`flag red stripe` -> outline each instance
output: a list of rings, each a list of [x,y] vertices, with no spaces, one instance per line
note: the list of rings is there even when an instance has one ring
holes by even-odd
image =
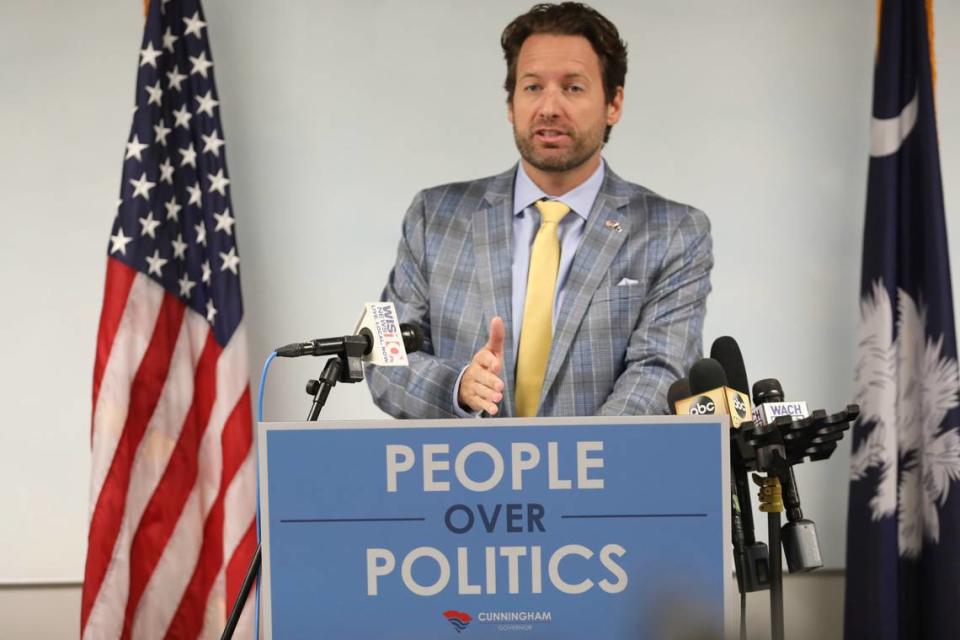
[[[101,383],[117,331],[125,309],[129,294],[136,276],[137,272],[118,260],[108,257],[106,273],[103,304],[100,318],[95,359],[93,382],[93,410],[95,411]],[[93,423],[91,420],[91,440],[92,436]]]
[[[165,293],[149,344],[131,385],[129,409],[122,433],[103,486],[98,496],[91,520],[81,606],[81,629],[84,628],[105,576],[122,522],[133,461],[147,425],[156,407],[163,389],[185,310],[184,306],[175,296]]]
[[[256,521],[254,517],[226,566],[225,574],[226,582],[227,614],[229,615],[240,592],[241,587],[257,547],[256,530]],[[250,597],[254,594],[251,588]],[[248,602],[246,606],[252,606]]]
[[[198,473],[198,453],[203,435],[208,425],[216,394],[217,363],[222,351],[215,339],[214,334],[210,332],[196,367],[193,401],[167,466],[146,508],[131,542],[130,555],[130,582],[122,638],[129,638],[135,613],[141,597],[183,510],[184,505],[195,485]]]
[[[210,591],[225,561],[223,545],[224,497],[229,486],[252,446],[250,398],[249,386],[244,391],[225,424],[221,439],[223,458],[222,472],[219,492],[205,523],[202,545],[197,563],[167,633],[167,638],[194,638],[201,632]]]

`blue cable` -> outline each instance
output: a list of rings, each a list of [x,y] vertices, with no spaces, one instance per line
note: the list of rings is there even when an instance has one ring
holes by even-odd
[[[273,360],[278,356],[275,351],[269,355],[264,363],[261,374],[258,392],[257,423],[263,422],[263,402],[266,379],[269,367]],[[259,640],[260,618],[260,575],[263,569],[263,559],[261,554],[261,569],[258,574],[255,589],[254,630],[254,639]],[[260,496],[259,452],[255,451],[257,466],[256,519],[256,527],[258,547],[261,541]],[[255,446],[258,450],[259,438],[256,438]]]

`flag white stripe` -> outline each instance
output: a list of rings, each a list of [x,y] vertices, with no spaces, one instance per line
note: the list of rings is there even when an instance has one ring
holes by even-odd
[[[256,492],[256,463],[254,457],[255,446],[251,446],[250,452],[231,483],[225,495],[225,512],[232,515],[225,520],[223,534],[225,559],[229,561],[247,530],[255,514]]]
[[[199,555],[203,532],[203,518],[200,508],[199,494],[195,487],[191,492],[178,521],[159,561],[147,585],[134,616],[131,638],[139,639],[163,638],[176,612],[183,594],[190,580]]]
[[[90,498],[88,524],[110,467],[127,418],[131,383],[148,347],[164,295],[164,289],[142,273],[137,273],[131,288],[104,371],[94,411],[93,426]]]

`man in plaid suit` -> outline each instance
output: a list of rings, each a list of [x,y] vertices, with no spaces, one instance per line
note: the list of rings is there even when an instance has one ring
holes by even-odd
[[[709,223],[702,211],[666,199],[645,188],[622,180],[602,161],[601,150],[622,111],[627,51],[614,25],[596,11],[579,3],[536,6],[506,27],[501,39],[507,63],[508,116],[522,160],[498,176],[426,189],[416,196],[404,219],[397,260],[382,295],[396,304],[401,321],[420,324],[425,336],[422,352],[411,355],[409,368],[368,367],[367,379],[376,404],[395,417],[448,418],[483,413],[502,416],[639,415],[666,412],[666,390],[701,355],[703,318],[713,262]],[[551,228],[552,255],[539,248],[544,224],[543,201],[561,202],[561,220]],[[548,273],[549,296],[542,297],[543,273]],[[535,324],[537,314],[547,314],[547,327]],[[545,340],[536,363],[537,341]]]

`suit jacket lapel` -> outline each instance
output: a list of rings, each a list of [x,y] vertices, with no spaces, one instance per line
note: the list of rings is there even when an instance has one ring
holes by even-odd
[[[544,382],[541,400],[550,389],[567,355],[594,293],[613,260],[630,233],[629,219],[621,209],[629,202],[626,186],[608,167],[606,177],[586,222],[584,235],[578,248],[565,285],[563,304],[558,315]]]
[[[484,302],[483,335],[487,336],[491,317],[498,315],[503,319],[506,327],[502,378],[505,386],[501,415],[513,416],[514,350],[512,331],[512,254],[513,250],[512,193],[516,167],[493,178],[485,196],[487,206],[474,213],[472,232],[478,280]]]

